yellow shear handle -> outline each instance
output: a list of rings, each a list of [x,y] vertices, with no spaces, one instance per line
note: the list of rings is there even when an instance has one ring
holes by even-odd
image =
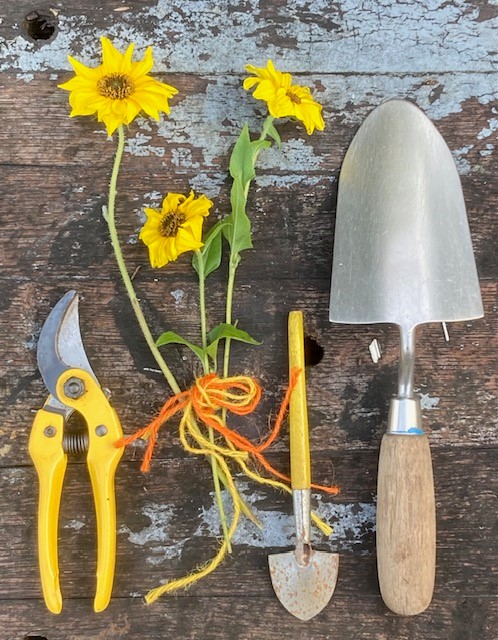
[[[290,433],[291,481],[292,489],[296,490],[309,489],[311,485],[311,476],[306,389],[304,343],[303,313],[299,311],[291,311],[288,318],[289,362],[290,372],[294,368],[300,369],[300,374],[295,387],[291,395],[289,411]]]
[[[64,373],[58,381],[57,392],[60,398],[64,398],[64,402],[81,413],[87,422],[89,439],[89,446],[87,460],[92,486],[96,511],[98,546],[97,573],[97,582],[94,609],[97,612],[103,611],[109,604],[113,586],[116,554],[116,506],[114,484],[115,472],[120,459],[123,454],[123,448],[116,449],[113,445],[123,434],[119,418],[100,387],[92,377],[83,370],[73,369]],[[77,399],[67,397],[64,393],[64,385],[71,378],[77,378],[83,382],[86,391]]]
[[[64,477],[67,464],[67,457],[64,453],[62,446],[64,423],[64,416],[42,409],[36,414],[29,440],[29,452],[37,471],[39,482],[38,529],[38,549],[40,576],[44,598],[47,608],[54,614],[60,613],[62,609],[62,599],[59,581],[58,554],[58,529],[59,511]]]

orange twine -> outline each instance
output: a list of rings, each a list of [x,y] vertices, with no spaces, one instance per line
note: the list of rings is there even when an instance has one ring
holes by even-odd
[[[117,447],[125,446],[141,438],[146,438],[148,442],[141,469],[144,472],[148,472],[159,429],[162,425],[179,412],[192,410],[202,423],[212,428],[238,449],[253,455],[256,460],[271,474],[290,484],[290,478],[277,470],[269,463],[263,453],[278,437],[289,405],[290,397],[302,370],[293,368],[291,372],[290,381],[275,422],[268,438],[258,445],[253,444],[250,440],[225,425],[217,412],[223,408],[237,415],[247,415],[254,411],[261,398],[261,387],[253,378],[242,376],[221,379],[214,373],[199,377],[191,388],[169,398],[165,403],[157,416],[150,424],[131,435],[120,439],[113,445]],[[340,492],[338,487],[312,484],[312,488],[334,495]]]

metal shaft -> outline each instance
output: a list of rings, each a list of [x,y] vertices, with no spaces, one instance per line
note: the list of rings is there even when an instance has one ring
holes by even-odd
[[[401,326],[400,329],[400,357],[398,381],[398,398],[413,398],[414,371],[415,361],[415,328],[407,329]]]
[[[297,562],[301,566],[306,566],[309,562],[311,554],[310,538],[311,524],[311,493],[310,489],[300,489],[298,490],[293,490],[293,503],[296,533],[296,548],[295,553]]]

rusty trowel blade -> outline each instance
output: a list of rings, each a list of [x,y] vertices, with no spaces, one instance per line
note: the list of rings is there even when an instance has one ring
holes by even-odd
[[[281,604],[293,615],[299,619],[304,621],[312,618],[323,610],[330,600],[334,592],[338,575],[339,555],[326,552],[312,551],[308,564],[304,567],[298,564],[294,551],[270,555],[268,559],[271,578],[274,590]]]

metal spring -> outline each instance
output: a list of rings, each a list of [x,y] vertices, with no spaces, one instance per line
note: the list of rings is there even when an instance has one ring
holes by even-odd
[[[73,454],[75,455],[82,454],[88,451],[89,441],[88,433],[85,431],[77,431],[73,432],[64,433],[62,443],[63,449],[66,454]]]

